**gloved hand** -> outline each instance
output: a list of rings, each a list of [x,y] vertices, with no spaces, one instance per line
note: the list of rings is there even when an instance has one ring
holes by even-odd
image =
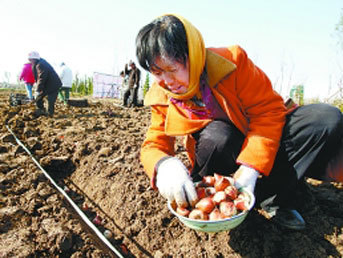
[[[255,193],[254,192],[256,181],[259,175],[259,171],[258,173],[255,169],[242,165],[241,165],[235,173],[233,177],[235,181],[235,185],[238,189],[239,188],[243,187],[249,190],[253,193]]]
[[[194,206],[198,198],[193,182],[190,176],[189,176],[187,168],[184,165],[179,159],[175,157],[171,157],[161,162],[157,168],[156,185],[159,190],[160,194],[171,202],[176,201],[177,205],[181,207],[186,207],[189,205]]]

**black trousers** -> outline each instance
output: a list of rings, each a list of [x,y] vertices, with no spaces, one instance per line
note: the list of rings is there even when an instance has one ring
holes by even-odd
[[[137,87],[127,88],[125,91],[123,97],[123,105],[126,106],[128,105],[126,104],[132,104],[130,105],[136,106],[138,105],[137,100],[138,89],[139,87],[135,86]],[[128,101],[129,100],[131,101]]]
[[[341,111],[332,106],[324,104],[312,104],[299,107],[286,117],[286,123],[284,127],[279,149],[276,156],[273,167],[269,175],[258,179],[255,190],[256,202],[266,209],[274,209],[278,207],[294,208],[295,194],[299,181],[305,177],[310,177],[321,179],[325,178],[325,170],[329,161],[341,147],[343,136],[343,117]],[[218,120],[215,120],[201,130],[193,134],[196,142],[195,164],[192,173],[193,181],[199,180],[204,176],[218,173],[226,175],[230,175],[236,171],[239,165],[235,162],[241,150],[245,137],[231,122]]]
[[[44,105],[44,104],[43,100],[46,95],[48,99],[48,111],[49,115],[53,115],[54,113],[54,108],[55,104],[58,94],[59,90],[55,91],[47,94],[45,93],[38,95],[36,101],[36,106],[40,109],[45,110]]]
[[[58,97],[59,95],[60,100],[64,101],[68,101],[69,99],[69,98],[71,87],[61,87],[59,90]]]

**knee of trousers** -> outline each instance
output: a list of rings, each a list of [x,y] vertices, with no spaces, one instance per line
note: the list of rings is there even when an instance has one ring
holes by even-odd
[[[312,122],[314,126],[314,128],[322,129],[326,134],[328,138],[334,137],[337,141],[337,137],[342,137],[343,135],[343,117],[341,111],[337,108],[333,106],[326,104],[317,104],[318,106],[317,110],[315,112],[317,113],[310,119],[314,120]]]
[[[228,144],[229,142],[229,137],[226,135],[222,135],[214,134],[216,135],[205,134],[201,139],[201,145],[210,147],[210,148],[219,153],[223,152]]]
[[[240,151],[242,145],[244,140],[244,136],[240,132],[238,129],[231,125],[227,125],[223,126],[215,121],[209,126],[213,128],[205,128],[208,130],[204,130],[201,135],[201,145],[210,147],[215,152],[218,154],[222,154],[235,153]]]

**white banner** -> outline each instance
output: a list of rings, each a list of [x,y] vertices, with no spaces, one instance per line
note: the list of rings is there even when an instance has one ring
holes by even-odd
[[[113,75],[95,72],[94,71],[93,78],[93,97],[104,98],[114,98],[121,99],[122,91],[122,77]]]

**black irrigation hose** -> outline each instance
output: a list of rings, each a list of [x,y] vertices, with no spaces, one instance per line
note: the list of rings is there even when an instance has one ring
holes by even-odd
[[[118,250],[114,247],[112,245],[108,240],[99,230],[88,218],[79,208],[73,201],[65,192],[62,188],[59,187],[56,183],[44,169],[40,164],[33,156],[31,153],[16,136],[12,130],[10,129],[8,125],[5,126],[8,130],[14,137],[16,141],[29,155],[36,164],[41,170],[43,173],[50,181],[55,187],[68,201],[74,209],[84,221],[94,232],[101,241],[116,255],[120,258],[124,258]]]

